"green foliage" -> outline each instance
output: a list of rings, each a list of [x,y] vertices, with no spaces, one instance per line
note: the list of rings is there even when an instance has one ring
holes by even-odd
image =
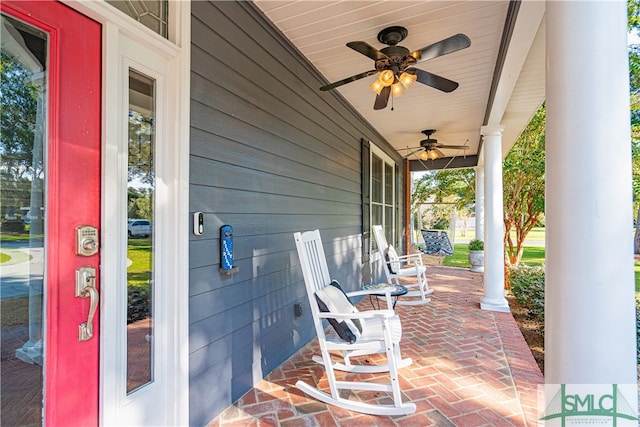
[[[449,228],[455,207],[458,218],[464,217],[470,214],[475,200],[475,170],[471,168],[463,169],[434,171],[430,171],[415,181],[412,191],[411,206],[411,211],[416,222],[415,227],[445,230]],[[425,203],[429,204],[428,209],[424,209]],[[418,223],[418,212],[421,217]]]
[[[640,358],[640,299],[637,295],[636,298],[636,321],[637,341],[637,353]]]
[[[474,239],[469,242],[469,250],[472,251],[480,251],[484,250],[484,245],[483,241],[478,239]]]
[[[545,188],[545,147],[546,125],[546,111],[544,103],[535,114],[506,157],[503,164],[504,208],[504,238],[507,249],[508,260],[511,265],[516,265],[521,261],[524,241],[527,235],[537,224],[544,212]],[[512,230],[515,231],[515,243],[511,236]]]
[[[128,129],[129,133],[128,156],[128,169],[129,181],[137,180],[145,184],[153,185],[155,176],[153,163],[154,159],[154,118],[134,111],[129,111],[129,124]]]
[[[458,209],[463,209],[468,206],[472,205],[475,201],[475,170],[472,168],[464,169],[431,171],[425,174],[414,183],[411,204],[413,212],[419,203],[433,202],[435,203],[450,202],[455,204]]]
[[[145,286],[135,287],[128,287],[128,299],[127,322],[129,324],[139,320],[145,319],[151,316],[150,307],[151,309],[151,294],[150,285]]]
[[[38,116],[43,114],[46,102],[40,80],[33,78],[36,72],[28,69],[19,62],[3,51],[0,55],[0,121],[0,157],[2,157],[2,170],[0,170],[0,185],[3,189],[1,193],[0,208],[2,215],[10,209],[22,206],[30,206],[30,196],[32,188],[42,188],[43,176],[43,160],[41,155],[42,149],[36,150],[39,155],[34,155],[34,144],[42,148],[44,131],[43,120],[37,120]]]
[[[637,217],[640,217],[640,46],[636,44],[629,47],[630,100],[631,132],[632,165],[633,208]],[[640,0],[627,0],[628,14],[628,31],[637,33],[640,26]],[[636,228],[634,251],[640,254],[640,229]]]
[[[128,218],[145,218],[149,219],[153,218],[153,190],[144,188],[138,189],[129,186],[128,191]]]
[[[636,30],[640,25],[640,1],[636,0],[627,0],[628,18],[628,31]]]
[[[545,271],[543,266],[534,266],[520,265],[509,268],[509,274],[512,293],[518,302],[528,310],[528,316],[533,320],[539,321],[543,326],[544,322],[544,301]]]

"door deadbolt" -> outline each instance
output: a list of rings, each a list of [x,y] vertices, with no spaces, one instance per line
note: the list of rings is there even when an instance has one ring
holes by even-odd
[[[90,256],[95,255],[98,251],[99,246],[98,241],[98,231],[96,227],[86,225],[76,227],[76,255],[85,256]]]

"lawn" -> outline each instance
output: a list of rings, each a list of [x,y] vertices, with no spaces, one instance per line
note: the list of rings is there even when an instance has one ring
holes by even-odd
[[[127,269],[128,282],[129,286],[146,286],[150,283],[151,277],[152,263],[151,238],[148,237],[144,238],[128,238],[128,245],[127,256],[131,263]]]
[[[454,245],[454,254],[451,256],[444,257],[443,265],[457,267],[469,268],[470,264],[468,260],[468,245],[464,243]],[[543,265],[545,257],[545,248],[537,246],[525,246],[523,256],[522,262],[527,265],[536,266]]]
[[[468,260],[468,246],[466,243],[454,244],[454,254],[444,258],[443,265],[455,267],[470,268],[470,264]],[[545,256],[545,248],[540,246],[524,246],[524,250],[523,254],[522,263],[531,266],[538,266],[544,264]],[[636,260],[634,263],[636,293],[640,293],[640,262]]]

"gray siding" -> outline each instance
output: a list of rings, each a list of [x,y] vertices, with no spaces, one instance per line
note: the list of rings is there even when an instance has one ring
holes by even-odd
[[[320,228],[331,273],[350,290],[358,288],[362,279],[362,177],[361,138],[385,146],[380,137],[335,94],[322,93],[317,89],[323,83],[315,72],[249,2],[192,2],[191,136],[190,141],[190,212],[202,211],[205,218],[205,233],[201,236],[190,235],[190,307],[190,422],[193,426],[206,424],[314,336],[301,273],[292,234],[296,231]],[[240,269],[234,276],[219,274],[219,229],[225,223],[234,227],[234,264]],[[302,303],[304,316],[295,319],[293,305]]]

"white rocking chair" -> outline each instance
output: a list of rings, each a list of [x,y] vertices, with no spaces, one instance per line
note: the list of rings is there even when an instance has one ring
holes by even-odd
[[[374,235],[380,256],[387,282],[391,284],[400,285],[399,278],[415,278],[415,283],[401,284],[411,290],[396,302],[400,305],[418,305],[427,303],[431,300],[426,296],[433,293],[433,289],[429,289],[426,273],[426,268],[423,264],[421,254],[414,254],[402,256],[398,256],[394,248],[387,243],[383,227],[380,225],[374,225],[373,228]],[[407,299],[405,298],[420,297],[417,299]]]
[[[299,380],[295,386],[302,391],[320,401],[350,410],[373,415],[405,415],[415,412],[416,406],[412,403],[403,403],[398,378],[398,369],[412,364],[411,358],[401,359],[399,345],[402,331],[399,317],[390,309],[359,312],[348,300],[349,296],[367,295],[384,292],[388,307],[392,307],[390,292],[393,288],[382,290],[350,292],[346,294],[330,278],[319,230],[315,230],[302,233],[293,233],[300,260],[308,297],[322,357],[314,356],[313,360],[324,365],[329,384],[330,394]],[[340,396],[340,389],[353,390],[381,391],[390,393],[393,400],[393,405],[374,404],[351,400]],[[390,379],[389,383],[374,383],[336,380],[334,369],[354,373],[374,373],[389,372]],[[370,365],[352,364],[350,358],[378,353],[386,353],[387,365]],[[322,319],[328,319],[334,328],[336,333],[326,334]],[[331,351],[341,353],[343,362],[337,362],[332,359]]]

